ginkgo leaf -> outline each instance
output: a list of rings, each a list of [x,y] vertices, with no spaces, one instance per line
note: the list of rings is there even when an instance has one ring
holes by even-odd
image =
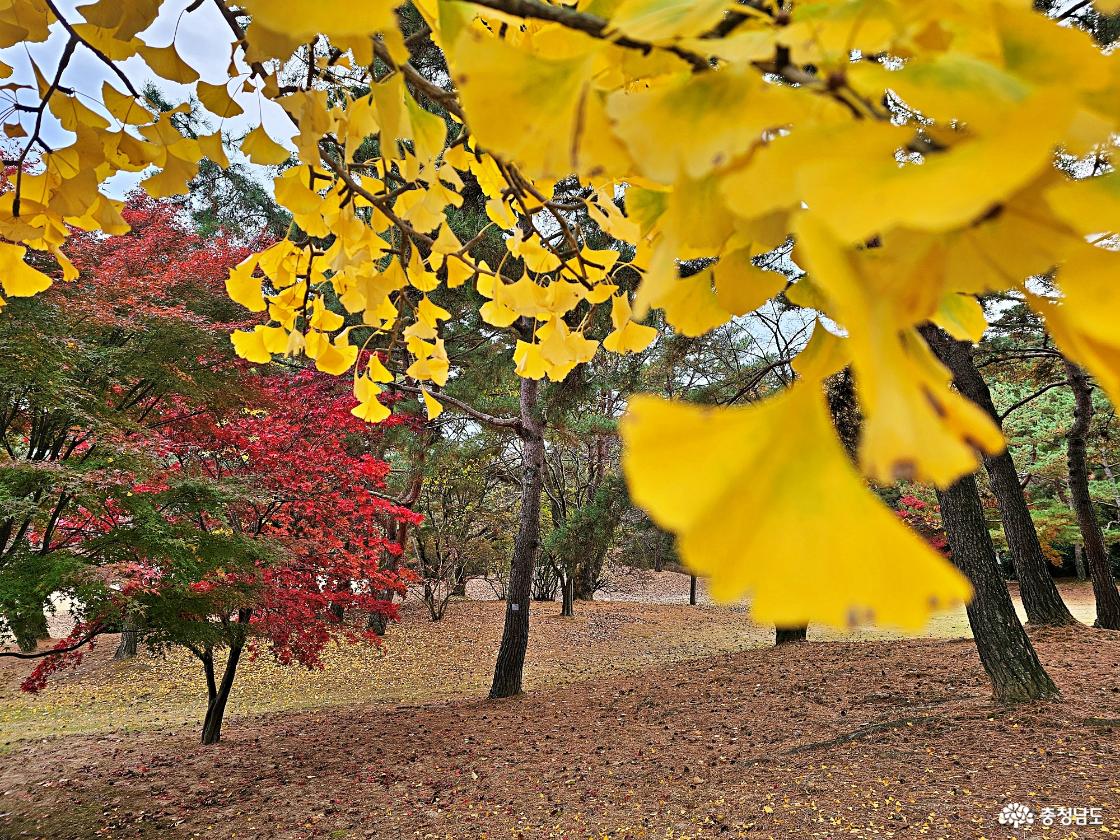
[[[1092,373],[1095,378],[1114,405],[1120,405],[1120,342],[1114,333],[1104,338],[1081,327],[1078,317],[1077,305],[1070,307],[1066,301],[1056,301],[1031,294],[1028,290],[1026,297],[1031,308],[1044,318],[1048,333],[1064,354]]]
[[[258,263],[255,258],[250,258],[230,270],[226,285],[227,292],[231,299],[253,312],[261,312],[265,310],[266,306],[262,291],[261,279],[253,276]]]
[[[1063,220],[1085,236],[1120,231],[1120,176],[1113,172],[1105,175],[1067,182],[1051,188],[1046,193],[1046,199],[1053,211]]]
[[[242,5],[252,14],[254,22],[273,31],[287,33],[302,40],[320,33],[336,36],[370,36],[379,31],[397,27],[393,9],[400,4],[395,0],[364,0],[358,4],[344,0],[321,0],[309,6],[304,0],[246,0]]]
[[[846,329],[864,420],[860,445],[860,462],[868,477],[886,485],[904,477],[945,487],[979,466],[982,454],[995,455],[1005,447],[1003,436],[986,412],[951,388],[952,377],[914,330],[900,325],[898,301],[876,288],[872,277],[861,275],[855,253],[836,240],[814,213],[804,214],[798,221],[796,258],[808,271],[827,301],[827,313]]]
[[[261,124],[246,134],[241,144],[241,150],[255,163],[263,165],[277,165],[285,162],[291,157],[291,153],[281,145],[275,142],[268,134]]]
[[[443,405],[429,393],[427,389],[421,388],[421,392],[426,412],[427,418],[429,421],[437,419],[443,411]]]
[[[632,310],[627,296],[623,294],[613,298],[611,316],[614,329],[603,341],[604,348],[612,352],[623,354],[640,352],[648,347],[656,338],[657,332],[654,328],[638,324],[631,320]]]
[[[673,283],[666,293],[654,299],[653,303],[662,307],[668,320],[676,330],[687,336],[700,336],[729,321],[733,315],[719,304],[713,286],[713,274],[709,269],[688,277],[680,279]]]
[[[359,348],[349,341],[347,333],[343,332],[332,341],[322,341],[314,357],[316,368],[325,373],[336,375],[346,372],[355,362]],[[310,347],[307,354],[312,355]]]
[[[800,378],[820,381],[842,370],[851,362],[850,347],[848,341],[830,331],[818,320],[815,325],[810,339],[802,350],[790,363]]]
[[[975,296],[956,293],[950,293],[943,296],[931,320],[956,339],[975,343],[980,341],[988,325],[983,306]]]
[[[520,164],[526,173],[534,177],[563,177],[575,168],[574,156],[578,141],[580,101],[586,95],[595,57],[603,48],[600,42],[579,33],[572,33],[583,40],[583,50],[568,57],[556,58],[536,55],[472,28],[461,35],[451,50],[452,70],[472,132],[481,144]],[[518,107],[518,103],[527,103],[528,107]]]
[[[618,134],[645,175],[666,183],[673,183],[681,172],[696,179],[725,164],[760,141],[764,130],[779,128],[794,119],[799,111],[797,94],[790,89],[766,83],[751,69],[737,67],[701,74],[683,74],[663,80],[645,90],[613,93],[608,99],[607,111]],[[657,131],[647,130],[652,125],[659,126]],[[735,119],[727,119],[729,113],[737,114]]]
[[[652,42],[698,36],[712,29],[722,18],[729,5],[725,0],[629,0],[622,1],[611,16],[611,25],[627,35],[640,40]]]
[[[816,622],[844,628],[860,623],[914,630],[923,626],[935,607],[943,608],[971,598],[969,582],[887,509],[865,486],[834,434],[820,388],[807,382],[754,406],[713,409],[646,397],[634,398],[620,428],[624,444],[623,465],[632,497],[660,525],[676,534],[681,557],[694,572],[710,577],[712,595],[727,600],[749,595],[755,621],[791,627]]]
[[[262,327],[258,326],[252,331],[236,331],[231,334],[231,341],[238,356],[251,362],[264,364],[271,361],[271,352],[266,348],[265,339]]]
[[[141,52],[143,59],[153,71],[161,77],[182,84],[191,84],[199,79],[198,72],[179,56],[174,44],[163,47],[145,47]]]
[[[29,297],[43,291],[51,285],[52,281],[50,277],[27,264],[24,259],[27,249],[21,246],[0,242],[0,283],[5,294],[12,297]]]
[[[364,376],[360,376],[355,379],[354,394],[359,404],[350,410],[352,414],[367,422],[376,423],[382,422],[391,415],[390,409],[379,400],[378,395],[383,391],[374,381]]]
[[[225,84],[212,84],[201,81],[196,86],[197,96],[199,100],[208,111],[223,119],[233,117],[243,113],[243,109],[231,96]]]
[[[776,272],[762,270],[753,262],[749,249],[741,249],[722,256],[713,269],[716,299],[720,307],[735,315],[744,315],[757,309],[783,289],[787,283],[785,276]]]

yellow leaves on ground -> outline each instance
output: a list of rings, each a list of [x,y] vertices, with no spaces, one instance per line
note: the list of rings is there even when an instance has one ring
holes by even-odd
[[[791,627],[817,621],[839,628],[861,623],[919,629],[934,609],[970,599],[969,583],[893,514],[864,485],[835,436],[819,385],[808,381],[753,407],[707,408],[646,397],[634,398],[621,426],[624,448],[623,465],[633,497],[659,525],[675,532],[683,560],[697,573],[710,577],[713,594],[726,600],[749,595],[755,621]]]

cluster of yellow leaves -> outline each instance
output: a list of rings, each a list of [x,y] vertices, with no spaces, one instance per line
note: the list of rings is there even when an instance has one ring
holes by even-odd
[[[418,380],[430,418],[443,409],[433,392],[450,376],[440,325],[457,315],[439,306],[440,290],[472,283],[484,300],[480,316],[495,328],[523,325],[512,359],[520,376],[558,380],[599,352],[600,339],[587,334],[592,310],[609,303],[612,330],[600,340],[608,352],[640,352],[657,333],[637,322],[655,307],[680,334],[702,335],[787,289],[786,276],[760,268],[758,258],[794,238],[793,261],[807,272],[785,295],[842,326],[847,339],[813,339],[793,393],[723,413],[638,401],[625,425],[626,466],[637,500],[680,537],[683,556],[729,596],[753,592],[760,615],[777,620],[846,622],[854,613],[909,627],[925,621],[931,604],[966,597],[967,584],[874,502],[838,448],[819,403],[819,380],[839,364],[852,365],[866,422],[858,459],[863,476],[884,483],[903,475],[945,487],[1004,445],[999,431],[983,412],[959,396],[915,328],[931,320],[961,339],[979,339],[986,322],[977,294],[1018,291],[1043,315],[1059,348],[1093,372],[1114,401],[1120,400],[1120,299],[1110,235],[1120,229],[1120,185],[1106,164],[1120,117],[1120,66],[1081,32],[1044,18],[1028,0],[823,0],[814,3],[733,5],[719,0],[583,0],[574,8],[540,0],[518,3],[415,0],[431,38],[447,59],[451,79],[422,76],[390,2],[247,0],[239,10],[220,2],[236,34],[228,85],[196,82],[197,98],[219,120],[237,115],[236,85],[277,102],[293,121],[297,164],[277,175],[274,192],[300,231],[230,272],[230,296],[269,321],[232,337],[239,354],[260,363],[279,353],[305,353],[327,373],[353,372],[358,415],[375,422],[388,414],[378,395],[399,374]],[[37,153],[38,167],[0,197],[0,230],[6,294],[33,294],[50,282],[23,264],[23,245],[57,254],[69,227],[121,232],[118,205],[98,189],[116,171],[158,170],[145,183],[154,196],[183,192],[202,155],[225,162],[218,136],[184,138],[165,115],[109,85],[100,93],[107,119],[46,72],[30,91],[74,138],[72,145]],[[198,77],[171,46],[153,48],[138,36],[154,19],[160,3],[99,1],[82,8],[74,44],[116,62],[137,54],[164,78],[191,84]],[[621,252],[591,249],[552,197],[556,181],[574,176],[584,188],[581,208],[603,233],[632,247],[627,267],[643,278],[633,302],[615,281]],[[503,234],[507,252],[496,266],[481,260],[447,222],[468,177],[483,190],[488,218]],[[42,0],[0,0],[0,46],[45,39],[54,15]],[[282,164],[288,149],[259,126],[246,134],[241,150],[259,164]],[[307,69],[306,84],[281,87],[279,69],[298,53]],[[1092,176],[1073,180],[1054,165],[1057,151],[1089,163]],[[368,363],[349,335],[359,325],[370,329]],[[787,559],[824,574],[781,574],[774,564]],[[682,277],[678,261],[701,258],[708,268]],[[1041,294],[1037,275],[1055,277],[1058,294]],[[404,347],[410,361],[403,372],[385,366]],[[885,546],[882,561],[863,556],[865,545]]]

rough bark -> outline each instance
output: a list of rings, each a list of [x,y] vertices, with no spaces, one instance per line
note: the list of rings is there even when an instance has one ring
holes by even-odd
[[[955,565],[969,578],[975,594],[966,610],[980,660],[992,683],[995,700],[1009,703],[1036,700],[1056,696],[1058,692],[1042,665],[1016,613],[1005,582],[1000,575],[974,477],[969,474],[938,495],[943,522]]]
[[[1067,360],[1065,364],[1069,383],[1075,399],[1074,421],[1067,436],[1068,471],[1071,502],[1081,531],[1085,554],[1096,603],[1096,626],[1108,629],[1120,629],[1120,597],[1094,504],[1090,495],[1087,450],[1087,439],[1093,415],[1092,390],[1085,372],[1075,364]]]
[[[126,619],[122,627],[119,643],[113,658],[116,662],[136,657],[138,646],[138,630],[135,620],[131,619]]]
[[[789,628],[776,627],[775,646],[805,641],[807,637],[807,626],[800,626]]]
[[[1012,455],[1006,448],[999,455],[985,457],[984,462],[992,492],[996,500],[1020,591],[1020,596],[1030,624],[1058,626],[1078,623],[1062,600],[1050,571],[1050,565],[1043,552]],[[996,409],[989,389],[974,362],[969,342],[957,341],[933,325],[926,325],[920,330],[935,353],[951,372],[958,391],[985,411],[999,427],[1002,421]]]
[[[518,529],[513,550],[507,595],[505,622],[490,694],[491,699],[513,696],[521,692],[523,667],[528,641],[531,585],[540,542],[540,520],[544,449],[543,438],[544,424],[539,405],[540,382],[523,378],[520,383],[520,425],[518,431],[522,441],[521,503]]]

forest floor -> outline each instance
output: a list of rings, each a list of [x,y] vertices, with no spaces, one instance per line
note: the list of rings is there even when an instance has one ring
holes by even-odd
[[[943,615],[929,629],[934,638],[902,640],[869,631],[843,638],[810,629],[810,643],[771,649],[771,631],[750,625],[741,609],[625,602],[578,604],[576,619],[560,619],[557,604],[535,605],[524,696],[507,701],[484,701],[502,616],[499,603],[453,602],[443,623],[431,624],[421,606],[412,604],[380,654],[333,649],[322,672],[278,667],[262,656],[239,675],[221,745],[203,749],[196,742],[204,690],[198,670],[185,656],[111,663],[111,641],[35,698],[16,693],[23,664],[0,670],[0,837],[69,838],[479,838],[920,837],[1085,837],[1120,832],[1120,634],[1084,628],[1034,633],[1039,653],[1063,692],[1062,700],[1009,709],[994,704],[961,615]],[[1103,826],[1033,827],[1018,834],[997,824],[999,809],[1014,800],[1035,808],[1099,808]],[[1091,594],[1078,585],[1062,589],[1076,612],[1091,613]]]

